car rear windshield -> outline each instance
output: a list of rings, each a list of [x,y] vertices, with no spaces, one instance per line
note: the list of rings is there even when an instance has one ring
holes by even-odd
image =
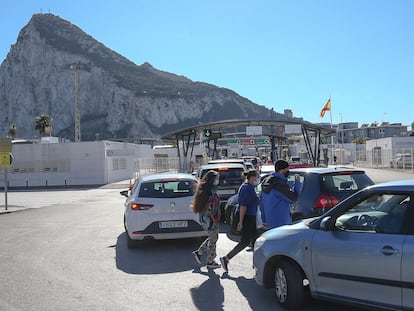
[[[373,184],[372,180],[363,172],[349,172],[343,171],[338,173],[330,174],[325,174],[320,176],[321,191],[329,193],[336,192],[352,191],[356,191],[364,188],[368,186]]]
[[[219,174],[220,178],[219,179],[219,187],[224,186],[231,185],[235,185],[240,186],[241,184],[244,180],[243,173],[243,169],[241,168],[221,168],[219,169],[215,169]],[[200,178],[202,178],[208,171],[209,170],[205,170],[201,172],[201,174]]]
[[[162,181],[145,182],[141,184],[139,193],[139,197],[154,198],[173,198],[193,196],[196,185],[196,181],[192,180],[166,180]]]

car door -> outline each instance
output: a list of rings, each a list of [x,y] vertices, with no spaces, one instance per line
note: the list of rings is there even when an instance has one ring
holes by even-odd
[[[402,291],[400,286],[401,276],[401,264],[404,240],[406,236],[400,233],[403,216],[399,214],[400,222],[391,218],[394,205],[400,209],[399,205],[407,196],[401,197],[391,194],[381,196],[381,202],[377,203],[378,197],[373,195],[362,201],[356,203],[336,218],[335,226],[336,230],[329,231],[317,230],[312,243],[312,261],[316,290],[319,295],[365,303],[372,303],[393,308],[400,308]],[[382,227],[388,229],[380,229],[380,222]]]
[[[401,272],[402,288],[402,303],[404,310],[414,310],[414,250],[414,207],[412,204],[406,216],[405,231],[407,235],[404,243],[403,254]]]

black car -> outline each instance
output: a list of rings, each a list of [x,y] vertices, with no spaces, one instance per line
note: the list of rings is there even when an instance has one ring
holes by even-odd
[[[229,198],[237,193],[240,186],[244,181],[243,173],[245,168],[242,164],[238,163],[217,163],[213,164],[209,164],[200,166],[197,177],[200,179],[210,170],[218,171],[220,177],[219,179],[219,183],[217,187],[217,192],[220,198],[222,214],[223,215],[225,206]]]
[[[360,190],[366,187],[374,184],[370,177],[362,170],[343,167],[324,167],[316,168],[303,168],[291,169],[288,179],[288,183],[293,187],[295,173],[299,175],[302,185],[298,200],[292,203],[291,210],[292,220],[295,221],[300,219],[313,217],[321,215],[341,201]],[[235,234],[235,227],[234,220],[238,221],[238,216],[236,212],[238,205],[238,198],[237,194],[229,198],[225,207],[225,221],[229,223],[231,232]],[[260,185],[255,188],[260,195],[261,189]]]

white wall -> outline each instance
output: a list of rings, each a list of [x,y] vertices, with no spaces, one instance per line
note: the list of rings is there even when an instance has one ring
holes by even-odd
[[[146,157],[153,158],[151,146],[107,141],[95,141],[91,142],[44,143],[38,144],[17,144],[13,145],[13,164],[8,170],[8,179],[10,187],[54,186],[91,185],[99,185],[129,179],[134,177],[139,157],[140,158]],[[4,177],[1,173],[0,183],[0,187],[4,187]]]

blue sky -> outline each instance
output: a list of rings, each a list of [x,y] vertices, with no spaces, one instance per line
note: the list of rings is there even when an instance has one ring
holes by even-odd
[[[285,109],[291,109],[296,116],[312,122],[330,122],[330,114],[326,113],[323,119],[318,114],[330,96],[332,104],[332,123],[357,121],[361,124],[384,121],[409,125],[414,121],[412,92],[414,88],[414,0],[284,0],[246,0],[208,1],[180,0],[69,1],[3,0],[0,15],[0,61],[4,60],[12,44],[16,42],[19,31],[27,24],[34,13],[52,13],[72,22],[99,41],[139,65],[147,61],[158,69],[186,76],[195,81],[200,81],[231,89],[256,103],[281,112]]]

